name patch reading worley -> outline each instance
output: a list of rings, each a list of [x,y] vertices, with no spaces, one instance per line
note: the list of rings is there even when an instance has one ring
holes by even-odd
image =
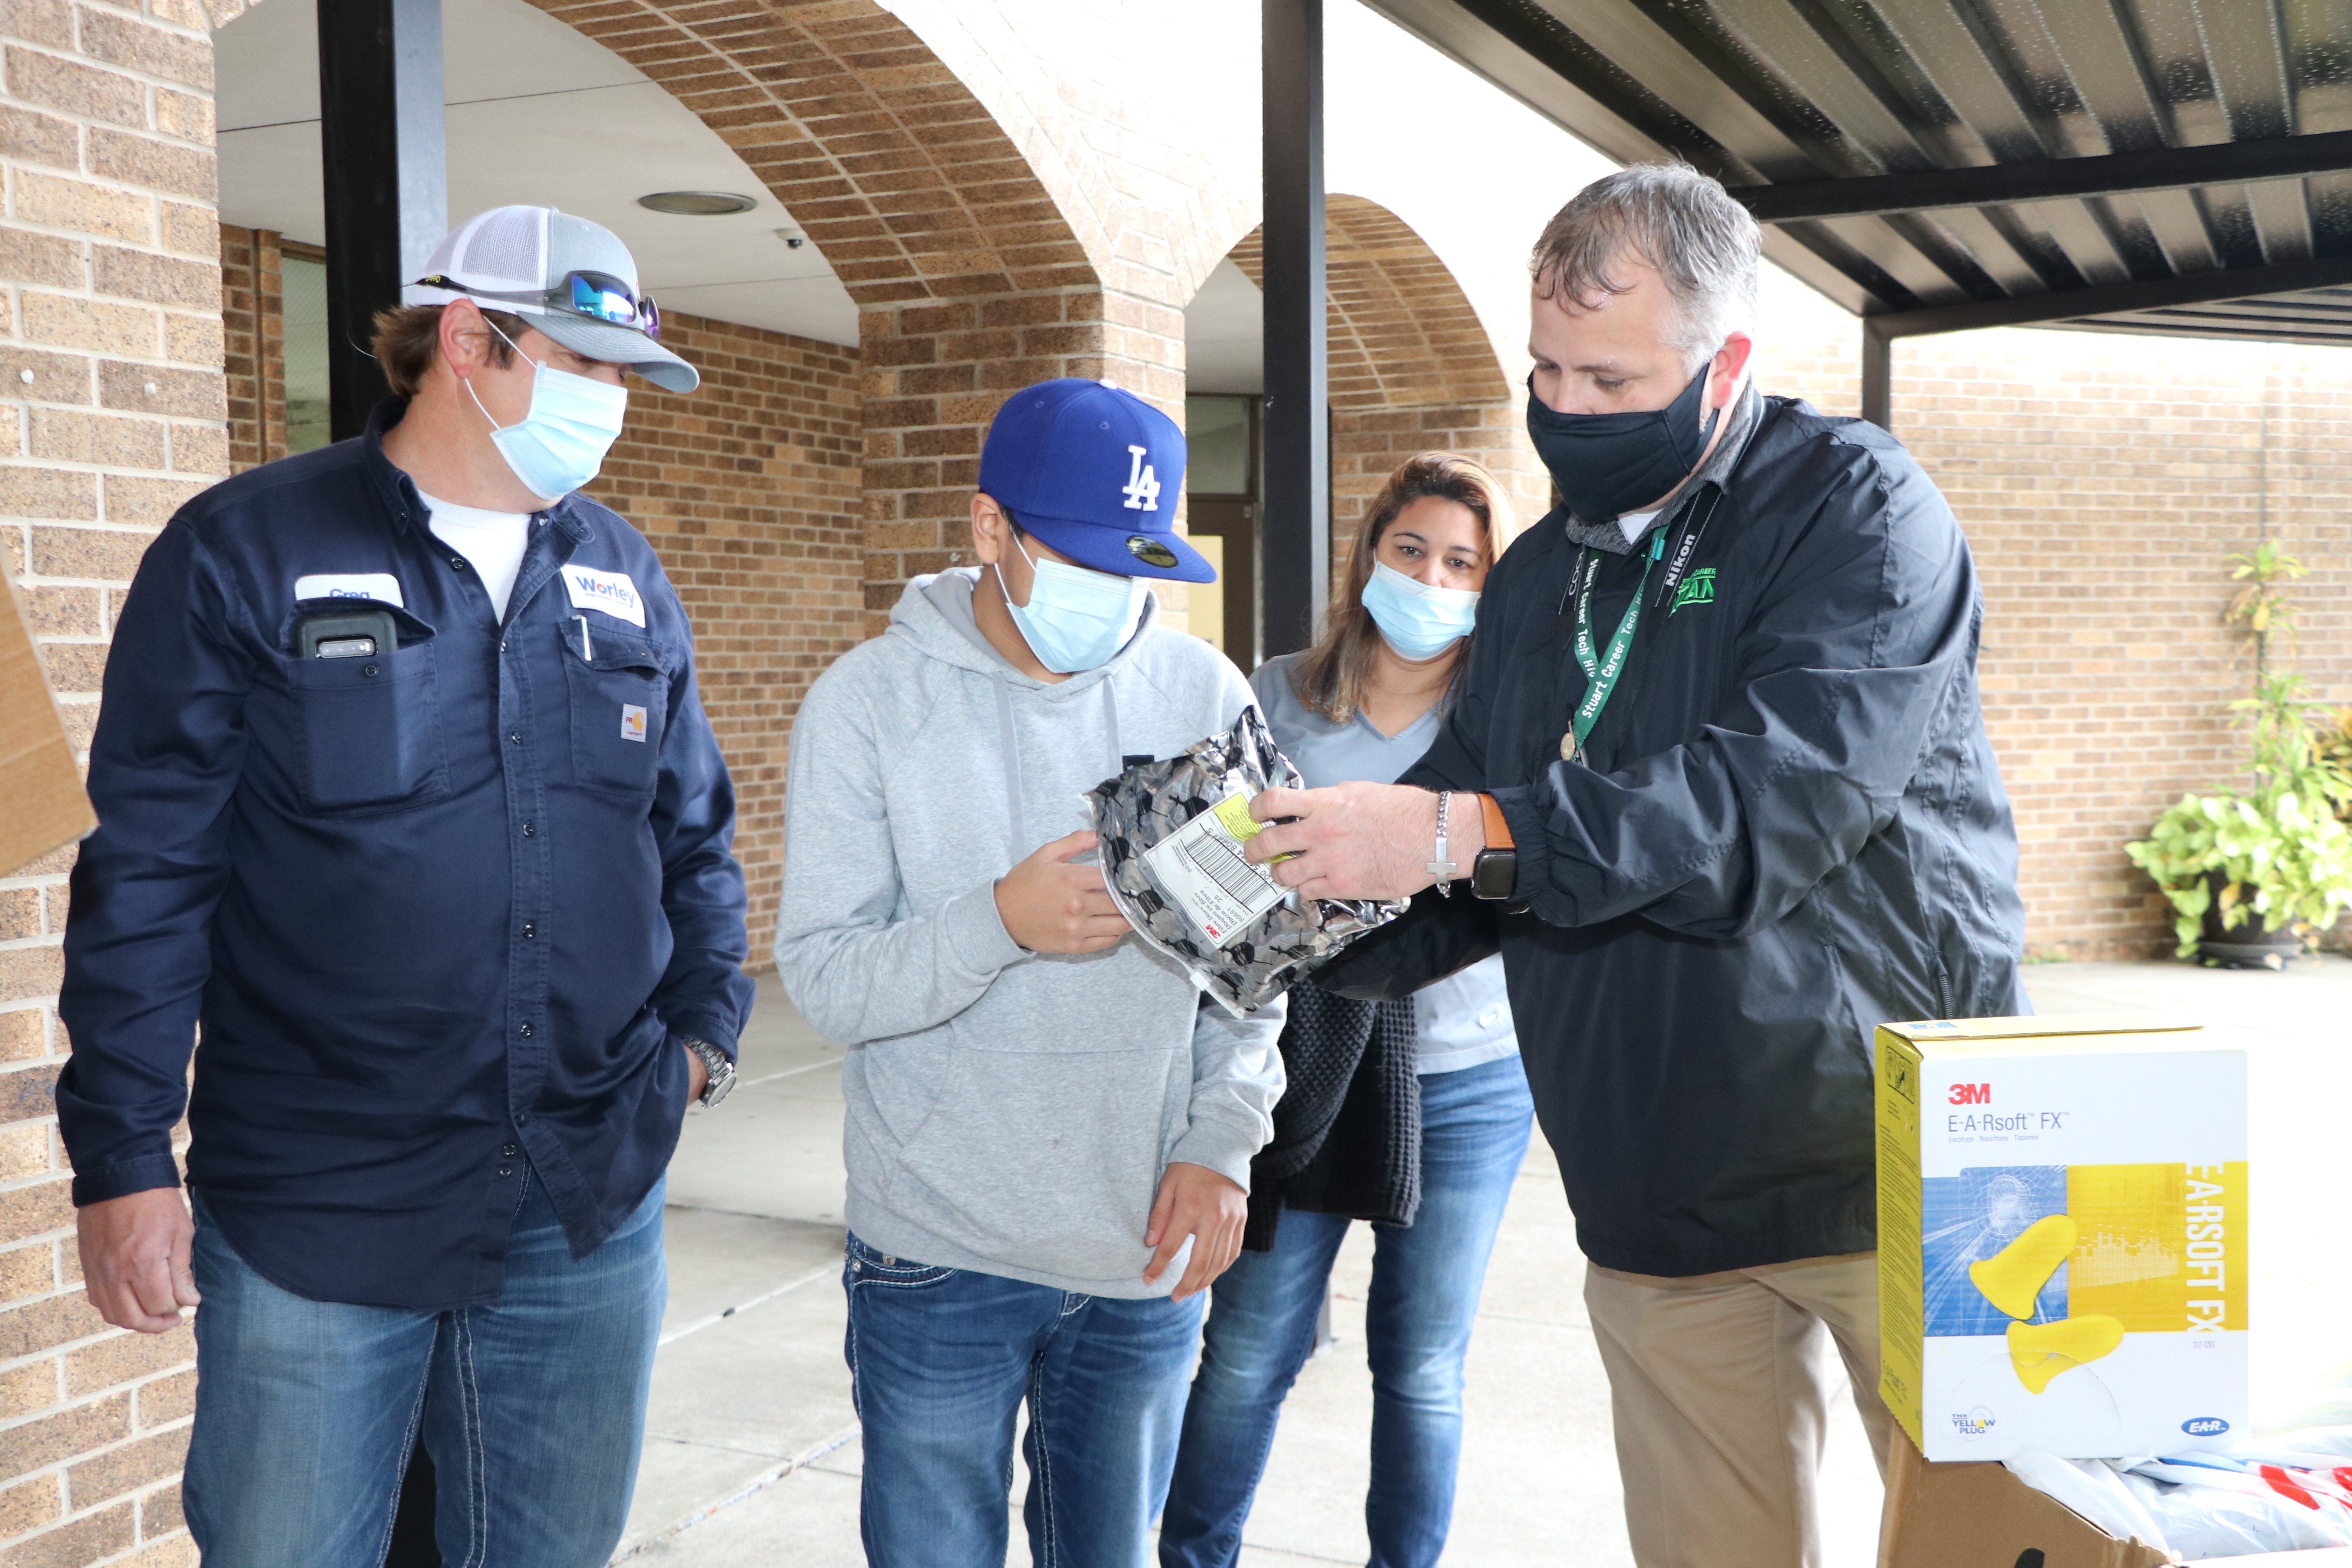
[[[643,628],[647,626],[642,598],[629,575],[615,572],[601,572],[588,567],[567,565],[561,570],[572,605],[579,609],[593,608]]]
[[[392,574],[317,574],[299,576],[295,584],[295,599],[342,598],[370,600],[404,608],[404,600],[398,580]]]

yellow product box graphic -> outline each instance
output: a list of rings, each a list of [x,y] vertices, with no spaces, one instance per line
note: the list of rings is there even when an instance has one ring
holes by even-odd
[[[1997,1459],[2029,1447],[2075,1458],[2159,1454],[2215,1446],[2244,1427],[2247,1394],[2247,1165],[2244,1053],[2190,1024],[2137,1015],[1948,1021],[1882,1026],[1876,1038],[1883,1397],[1928,1459]]]

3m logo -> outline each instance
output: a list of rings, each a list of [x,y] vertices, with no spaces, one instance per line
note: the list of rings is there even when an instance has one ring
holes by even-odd
[[[1955,1105],[1990,1104],[1990,1084],[1954,1084],[1949,1092],[1949,1102]]]
[[[1715,598],[1715,567],[1697,569],[1677,586],[1669,611],[1670,616],[1686,605],[1713,603]]]
[[[1157,510],[1157,497],[1161,488],[1150,465],[1145,461],[1148,452],[1145,447],[1130,445],[1131,467],[1129,479],[1122,489],[1126,510]]]

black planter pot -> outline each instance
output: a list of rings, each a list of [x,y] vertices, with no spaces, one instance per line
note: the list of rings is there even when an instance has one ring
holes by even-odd
[[[2209,875],[2207,881],[2214,900],[2206,912],[2198,950],[2199,962],[2208,967],[2280,971],[2301,952],[2302,944],[2290,931],[2271,931],[2260,915],[2249,910],[2245,921],[2233,929],[2223,929],[2218,900],[2224,882]]]

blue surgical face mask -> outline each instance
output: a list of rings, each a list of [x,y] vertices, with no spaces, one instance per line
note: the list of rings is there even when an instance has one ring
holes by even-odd
[[[1148,590],[1140,580],[1031,557],[1015,535],[1013,542],[1034,569],[1028,605],[1014,605],[999,566],[998,574],[1013,620],[1041,664],[1056,674],[1071,674],[1097,668],[1118,652],[1131,637],[1143,613]]]
[[[493,427],[492,440],[518,479],[532,494],[551,502],[593,481],[622,429],[628,398],[626,389],[530,361],[535,371],[530,407],[523,421],[501,428],[488,415],[468,379],[466,387]],[[520,350],[500,331],[499,336],[520,354]]]
[[[1450,589],[1430,585],[1376,561],[1372,576],[1365,585],[1360,598],[1391,647],[1404,658],[1418,662],[1436,658],[1474,629],[1479,595],[1476,591]]]

